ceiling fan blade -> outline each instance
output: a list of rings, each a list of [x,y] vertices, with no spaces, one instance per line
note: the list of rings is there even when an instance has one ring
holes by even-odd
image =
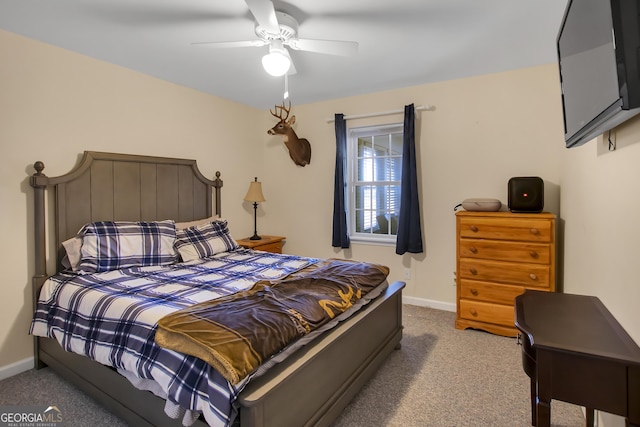
[[[341,41],[293,38],[284,43],[295,50],[300,50],[333,55],[344,56],[353,56],[357,54],[358,48],[358,43],[351,41]]]
[[[196,45],[209,47],[216,48],[228,48],[251,47],[259,47],[264,46],[269,43],[262,40],[253,40],[249,41],[241,41],[219,42],[194,42],[190,45]]]
[[[274,6],[271,0],[245,0],[245,1],[256,20],[259,26],[263,27],[264,30],[271,34],[278,35],[280,34],[280,30]]]

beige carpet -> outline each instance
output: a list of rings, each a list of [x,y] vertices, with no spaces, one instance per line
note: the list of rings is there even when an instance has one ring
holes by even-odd
[[[393,353],[377,374],[365,387],[335,423],[333,427],[372,427],[376,426],[419,427],[433,426],[472,427],[525,427],[530,425],[529,381],[521,366],[521,349],[513,338],[507,338],[472,330],[460,331],[453,328],[455,313],[404,305],[404,337],[401,349]],[[0,382],[0,405],[49,405],[53,395],[57,406],[64,408],[66,427],[104,426],[115,427],[126,426],[123,422],[87,396],[46,368],[38,371],[31,370]],[[552,401],[552,426],[579,427],[585,425],[580,407],[560,402]]]
[[[402,348],[392,354],[385,365],[360,393],[337,421],[333,427],[374,426],[432,426],[436,427],[453,426],[527,427],[531,425],[529,379],[521,368],[521,347],[516,344],[516,339],[503,337],[476,330],[454,330],[455,313],[414,306],[404,305],[403,312],[405,330]],[[552,401],[552,426],[583,427],[585,421],[580,407],[562,402]]]

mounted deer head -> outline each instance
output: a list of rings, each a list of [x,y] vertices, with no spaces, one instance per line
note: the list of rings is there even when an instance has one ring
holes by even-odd
[[[295,115],[287,122],[291,107],[290,101],[287,109],[283,101],[282,105],[275,105],[275,111],[270,111],[273,116],[279,119],[279,122],[272,128],[266,132],[270,135],[282,135],[283,141],[287,148],[291,158],[296,165],[303,167],[310,163],[311,149],[309,141],[304,138],[298,138],[291,126],[295,123]]]

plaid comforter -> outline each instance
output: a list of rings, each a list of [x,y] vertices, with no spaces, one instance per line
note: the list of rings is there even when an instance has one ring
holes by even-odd
[[[201,412],[211,426],[228,426],[236,415],[234,400],[252,376],[233,386],[208,364],[200,359],[162,348],[155,343],[154,338],[158,320],[168,314],[191,305],[248,289],[258,280],[274,280],[316,263],[317,259],[252,251],[242,249],[223,253],[210,258],[167,266],[139,267],[82,275],[64,273],[51,277],[42,288],[31,328],[31,334],[56,339],[65,350],[80,354],[119,370],[139,388],[150,380],[155,383],[154,392],[188,413],[183,419],[185,426],[195,420],[194,416]],[[173,417],[183,416],[173,410],[164,410]]]

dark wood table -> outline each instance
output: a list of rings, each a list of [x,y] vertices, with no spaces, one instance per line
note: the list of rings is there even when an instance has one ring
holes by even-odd
[[[586,407],[587,426],[593,426],[594,409],[627,417],[627,426],[640,426],[640,349],[597,297],[527,290],[515,299],[515,325],[521,333],[523,368],[531,380],[532,425],[542,427],[550,426],[551,400],[555,399]]]

